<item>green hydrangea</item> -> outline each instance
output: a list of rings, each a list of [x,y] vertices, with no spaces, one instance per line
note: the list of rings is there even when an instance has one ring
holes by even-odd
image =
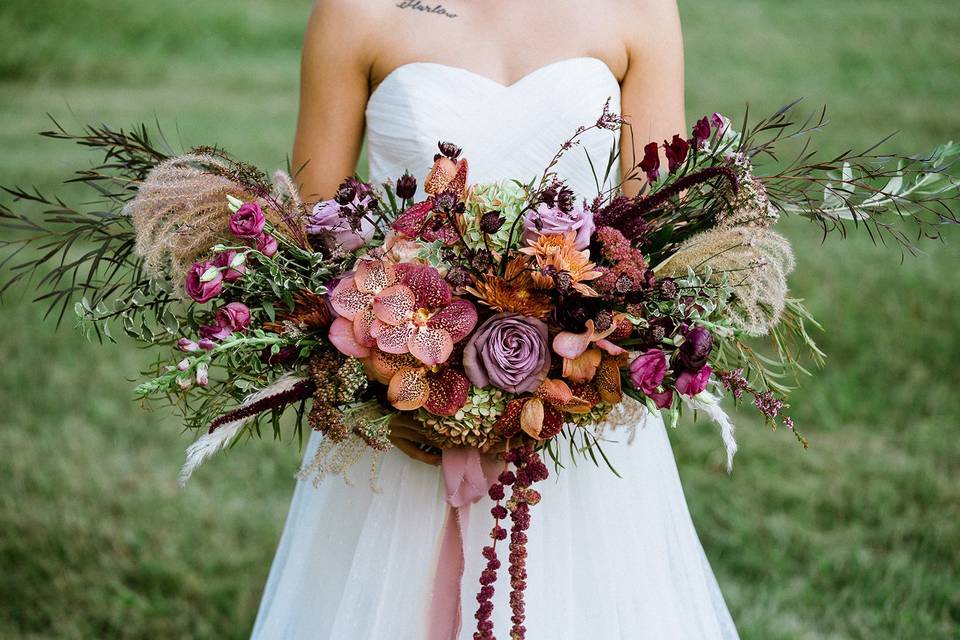
[[[428,436],[440,446],[445,447],[467,445],[481,448],[500,439],[493,432],[493,426],[505,409],[507,403],[513,396],[498,389],[471,386],[466,403],[455,415],[448,417],[440,417],[421,409],[418,417],[429,431]]]
[[[466,243],[473,249],[484,248],[483,234],[480,230],[479,221],[483,214],[492,211],[500,211],[505,223],[496,233],[490,236],[488,241],[490,249],[500,252],[505,250],[510,240],[510,231],[516,222],[516,227],[513,236],[514,247],[518,244],[522,231],[522,222],[517,222],[528,201],[528,190],[512,180],[474,186],[466,202],[465,228],[464,235]]]

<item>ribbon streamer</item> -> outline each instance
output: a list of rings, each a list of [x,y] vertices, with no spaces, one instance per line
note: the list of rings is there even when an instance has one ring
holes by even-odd
[[[461,600],[462,582],[465,566],[465,544],[469,523],[470,506],[487,495],[490,486],[495,483],[504,463],[489,454],[481,454],[478,449],[471,447],[457,447],[443,450],[441,464],[448,507],[442,534],[439,559],[435,575],[430,615],[430,627],[429,640],[457,640],[462,623]]]

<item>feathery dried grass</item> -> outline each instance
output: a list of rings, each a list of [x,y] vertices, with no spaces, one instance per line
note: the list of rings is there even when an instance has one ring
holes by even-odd
[[[230,212],[226,195],[246,200],[250,198],[241,185],[206,168],[211,167],[227,171],[229,166],[222,160],[210,155],[188,154],[169,159],[157,165],[148,175],[140,187],[136,197],[125,206],[124,212],[131,217],[136,233],[136,251],[143,257],[145,270],[154,277],[168,278],[181,293],[185,275],[194,261],[220,242],[229,240],[228,224]]]
[[[655,269],[660,275],[683,277],[691,270],[702,275],[708,265],[712,270],[712,278],[716,280],[725,275],[735,294],[736,298],[726,311],[734,326],[753,336],[765,335],[777,324],[784,309],[787,290],[786,276],[795,268],[795,261],[789,241],[781,235],[765,227],[752,225],[716,228],[696,235],[683,242],[673,255]]]

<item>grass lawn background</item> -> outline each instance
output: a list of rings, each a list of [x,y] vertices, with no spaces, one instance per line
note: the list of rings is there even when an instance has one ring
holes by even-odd
[[[745,414],[738,421],[741,451],[733,477],[722,474],[722,448],[714,427],[690,423],[671,434],[691,510],[743,639],[955,638],[960,620],[960,513],[957,364],[960,299],[960,233],[949,233],[950,245],[927,244],[925,256],[900,263],[898,251],[874,247],[865,237],[825,243],[811,224],[786,223],[800,263],[791,283],[828,329],[817,338],[830,356],[827,368],[794,395],[792,413],[813,445],[804,453],[786,432],[772,433]],[[294,443],[256,442],[211,461],[182,493],[174,482],[187,440],[170,414],[142,412],[131,399],[134,378],[149,356],[127,344],[103,348],[87,343],[67,324],[57,333],[23,290],[5,297],[0,318],[0,638],[242,638],[248,635],[287,507],[299,454]],[[51,187],[86,160],[83,151],[34,136],[50,111],[71,128],[99,120],[121,127],[158,118],[175,144],[218,144],[264,167],[282,167],[291,146],[296,106],[299,45],[310,4],[304,0],[175,2],[7,0],[0,11],[0,183]],[[723,3],[681,2],[688,53],[688,117],[715,110],[738,115],[747,100],[758,115],[804,95],[811,109],[828,102],[832,117],[827,150],[864,145],[897,128],[893,150],[922,151],[960,134],[960,11],[949,1],[845,3],[821,1],[729,0]]]

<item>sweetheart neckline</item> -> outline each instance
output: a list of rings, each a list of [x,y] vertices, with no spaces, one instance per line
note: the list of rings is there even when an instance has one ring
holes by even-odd
[[[505,83],[465,67],[429,61],[415,61],[402,64],[392,69],[371,92],[367,101],[368,106],[384,86],[402,70],[417,66],[437,68],[452,71],[456,71],[481,80],[493,85],[504,91],[508,91],[515,88],[529,80],[551,69],[564,64],[579,62],[594,62],[599,63],[619,86],[620,81],[609,65],[603,60],[595,56],[574,56],[553,61],[532,70],[523,75],[513,82]]]

